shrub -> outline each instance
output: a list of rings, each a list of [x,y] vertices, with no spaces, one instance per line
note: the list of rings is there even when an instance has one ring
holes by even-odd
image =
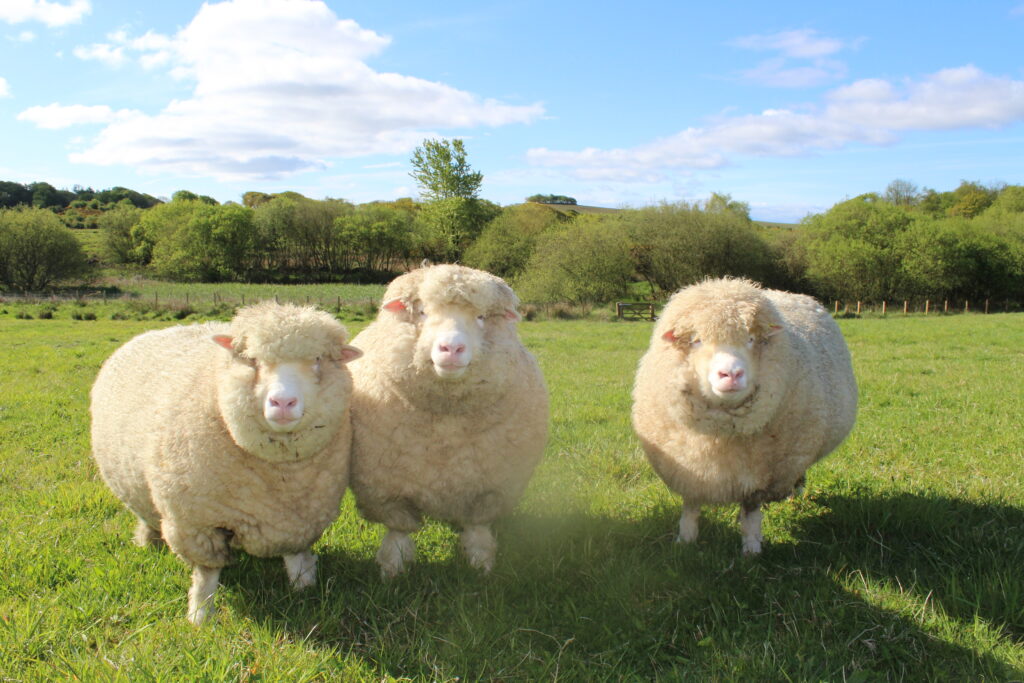
[[[625,295],[633,272],[629,242],[620,224],[615,221],[603,221],[599,218],[581,216],[565,230],[542,235],[523,275],[516,283],[517,292],[524,301],[542,303],[566,302],[576,304],[608,302]]]
[[[41,291],[57,280],[81,277],[91,268],[79,242],[52,211],[36,208],[0,209],[0,282],[8,287],[23,291]]]

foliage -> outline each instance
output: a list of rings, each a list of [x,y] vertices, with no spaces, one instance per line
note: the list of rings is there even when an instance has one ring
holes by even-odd
[[[770,282],[773,278],[772,254],[766,242],[759,236],[746,216],[746,205],[731,205],[726,195],[713,195],[709,210],[683,203],[662,205],[638,210],[620,219],[627,224],[631,239],[631,250],[636,272],[664,295],[704,278],[728,275],[745,276],[761,282]]]
[[[575,198],[563,195],[549,194],[537,194],[527,197],[525,201],[529,202],[547,204],[570,205],[577,205],[577,201]]]
[[[807,241],[807,278],[815,289],[823,295],[836,298],[847,297],[869,301],[892,300],[901,290],[900,252],[897,247],[902,233],[911,223],[912,217],[906,212],[882,200],[876,194],[866,194],[836,205],[827,212],[805,220],[802,238]]]
[[[416,218],[416,232],[418,245],[423,256],[435,262],[454,262],[460,260],[464,252],[481,233],[485,224],[494,218],[500,212],[500,208],[486,200],[458,197],[452,197],[444,199],[438,199],[423,205]]]
[[[129,204],[121,204],[114,209],[104,213],[97,219],[98,227],[102,231],[105,256],[114,263],[121,264],[131,263],[134,259],[133,248],[132,229],[141,219],[143,210]]]
[[[486,225],[480,235],[466,252],[464,260],[467,265],[489,271],[504,278],[512,279],[521,274],[533,253],[538,237],[568,220],[564,215],[533,203],[508,207]]]
[[[476,199],[483,179],[482,173],[472,171],[467,161],[464,144],[461,139],[447,140],[425,139],[421,147],[416,148],[410,160],[413,170],[410,174],[420,188],[421,196],[428,201],[442,200],[455,198],[468,199]]]
[[[520,297],[523,301],[541,303],[566,302],[577,304],[605,303],[620,297],[626,292],[633,272],[629,239],[625,230],[616,221],[588,216],[579,216],[564,229],[541,234],[537,239],[536,248],[523,274],[515,283]]]
[[[373,203],[359,206],[353,212],[336,218],[335,223],[342,245],[352,259],[354,267],[372,273],[387,273],[396,271],[410,258],[414,244],[413,228],[415,217],[412,211],[384,203]]]
[[[0,209],[0,284],[12,289],[30,292],[39,292],[58,280],[81,277],[89,271],[89,264],[79,243],[70,232],[53,213],[41,208],[20,208],[16,209]]]

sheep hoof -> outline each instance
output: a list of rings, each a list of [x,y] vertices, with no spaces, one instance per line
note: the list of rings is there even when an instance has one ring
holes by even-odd
[[[294,590],[300,590],[314,585],[316,581],[317,571],[317,557],[308,551],[292,555],[285,555],[283,558],[290,583]]]
[[[405,572],[408,564],[415,560],[415,545],[411,538],[405,533],[392,530],[386,534],[376,555],[376,561],[380,568],[382,579],[387,580],[395,577]]]
[[[762,550],[762,544],[760,539],[754,538],[744,538],[742,545],[742,554],[747,557],[759,555]]]
[[[699,519],[701,511],[700,506],[688,505],[684,505],[683,511],[679,521],[679,531],[675,539],[676,543],[690,544],[696,541],[699,534]]]
[[[481,571],[486,574],[492,570],[494,565],[497,547],[497,543],[490,529],[485,526],[472,526],[465,529],[461,535],[461,543],[464,554],[471,567]]]

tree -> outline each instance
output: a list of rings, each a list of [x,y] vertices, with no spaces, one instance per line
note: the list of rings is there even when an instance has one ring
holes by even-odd
[[[133,227],[140,221],[143,210],[128,203],[117,205],[114,209],[104,213],[97,219],[97,223],[103,237],[104,250],[107,256],[111,261],[122,264],[132,262],[134,245],[131,232]]]
[[[464,257],[466,265],[485,270],[507,279],[515,278],[522,272],[533,253],[538,236],[555,228],[568,218],[558,211],[528,203],[505,208],[500,214],[486,225],[480,235],[466,251]]]
[[[442,140],[425,139],[422,147],[416,148],[410,160],[414,170],[409,175],[417,182],[422,197],[429,201],[448,199],[453,198],[476,199],[483,177],[481,173],[472,171],[466,159],[466,153],[462,139]]]
[[[882,197],[890,203],[897,206],[907,207],[916,205],[920,199],[920,193],[917,186],[909,181],[901,179],[896,179],[889,183]]]
[[[83,276],[89,269],[89,263],[78,241],[51,211],[39,208],[0,209],[0,283],[17,290],[39,292],[58,280]]]
[[[481,200],[458,197],[452,197],[427,203],[419,212],[416,222],[416,231],[420,247],[424,257],[441,262],[454,262],[460,259],[464,251],[480,234],[484,225],[492,219],[500,212],[500,208],[485,200]]]
[[[526,202],[549,204],[570,205],[577,205],[577,200],[572,197],[562,195],[548,194],[536,194],[526,198]]]
[[[704,202],[703,209],[705,212],[715,214],[732,213],[748,221],[750,220],[750,207],[748,203],[738,201],[732,199],[731,195],[713,192],[709,199]]]
[[[516,281],[516,288],[524,301],[548,303],[563,302],[578,304],[604,303],[623,296],[627,290],[633,271],[628,238],[623,229],[617,223],[604,221],[597,217],[579,217],[564,230],[545,233],[539,237],[536,249],[523,275]]]

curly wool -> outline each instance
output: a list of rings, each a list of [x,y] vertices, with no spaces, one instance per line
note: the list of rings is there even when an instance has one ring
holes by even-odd
[[[174,552],[189,564],[220,568],[231,560],[229,545],[259,556],[277,556],[307,550],[336,517],[349,475],[351,377],[344,363],[323,359],[317,396],[296,432],[284,434],[269,431],[250,390],[257,371],[250,360],[274,363],[290,360],[336,358],[348,335],[344,327],[327,314],[310,308],[270,303],[241,309],[232,322],[175,327],[141,334],[117,350],[103,365],[92,391],[92,449],[103,478],[118,497],[150,528],[159,532]],[[232,334],[238,357],[212,343],[212,335]]]
[[[784,498],[802,480],[806,468],[839,446],[852,427],[856,413],[857,391],[847,349],[835,321],[810,297],[762,288],[749,281],[729,278],[709,281],[678,291],[666,306],[654,330],[649,349],[639,363],[634,389],[633,426],[653,467],[666,483],[689,503],[712,504]],[[685,348],[687,340],[744,340],[750,335],[756,338],[757,382],[750,397],[737,406],[726,407],[702,394],[697,378],[687,359]],[[682,341],[680,346],[662,338],[669,331]],[[768,336],[771,326],[781,326],[779,333]]]
[[[424,514],[461,525],[487,524],[511,510],[523,492],[547,442],[548,396],[537,361],[520,343],[514,322],[504,316],[519,303],[510,287],[499,278],[484,272],[452,264],[414,270],[396,279],[388,288],[384,300],[400,299],[410,311],[422,310],[424,304],[465,306],[486,317],[482,349],[459,381],[443,381],[434,374],[429,357],[415,353],[419,330],[414,317],[384,312],[353,341],[367,352],[351,365],[354,380],[352,488],[363,516],[406,533],[417,529]]]

